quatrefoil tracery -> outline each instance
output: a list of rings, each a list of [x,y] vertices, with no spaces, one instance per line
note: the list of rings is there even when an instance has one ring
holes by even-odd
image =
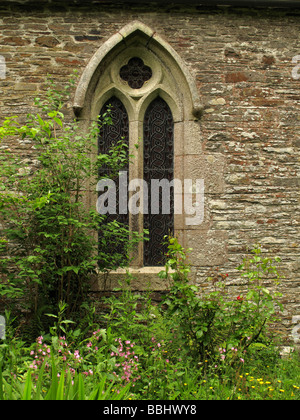
[[[133,89],[140,89],[144,84],[146,82],[152,77],[152,71],[150,67],[144,64],[143,60],[137,57],[134,57],[129,60],[127,65],[123,66],[120,70],[120,76],[124,81],[128,82],[128,85]]]

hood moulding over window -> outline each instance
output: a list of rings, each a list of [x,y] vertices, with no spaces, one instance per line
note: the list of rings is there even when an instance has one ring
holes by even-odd
[[[75,95],[73,106],[75,114],[83,131],[88,127],[90,121],[97,121],[100,112],[105,104],[112,98],[120,99],[125,108],[128,116],[129,132],[129,149],[135,163],[129,163],[128,180],[143,179],[144,173],[144,159],[143,154],[145,134],[144,127],[148,108],[159,98],[166,103],[166,108],[169,108],[173,123],[173,178],[183,180],[184,176],[184,154],[195,153],[195,147],[201,153],[201,139],[198,121],[203,110],[195,82],[186,65],[173,48],[155,32],[141,22],[135,21],[124,27],[105,42],[94,54],[81,76]],[[138,290],[143,290],[150,281],[152,290],[163,290],[166,286],[163,280],[159,279],[157,274],[163,267],[144,266],[143,255],[143,243],[139,243],[138,247],[132,255],[133,260],[130,269],[135,278],[133,286]],[[137,58],[140,65],[145,65],[147,74],[142,83],[138,83],[136,87],[121,77],[120,71],[132,58]],[[143,214],[129,214],[129,227],[131,231],[143,232],[144,221]],[[120,274],[127,274],[120,269],[109,274],[110,288],[117,287]],[[174,217],[174,234],[181,234],[185,228],[182,221],[183,217]],[[87,186],[87,203],[96,203],[98,194]],[[106,289],[106,281],[99,278],[94,285],[98,290]],[[139,143],[138,149],[134,146]]]
[[[199,118],[203,109],[194,80],[185,64],[175,50],[153,30],[139,21],[134,21],[124,27],[110,38],[99,48],[91,59],[81,76],[74,98],[73,107],[76,116],[80,119],[90,119],[96,116],[93,111],[99,108],[99,99],[109,90],[114,88],[124,93],[134,106],[139,98],[145,97],[147,93],[159,89],[165,90],[179,106],[181,115],[181,120],[190,120]],[[152,70],[152,78],[140,89],[132,89],[119,77],[119,71],[122,66],[127,64],[129,59],[135,56],[141,58]],[[141,108],[141,102],[136,109]]]

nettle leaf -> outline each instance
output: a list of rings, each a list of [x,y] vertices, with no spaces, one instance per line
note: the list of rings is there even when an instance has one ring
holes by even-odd
[[[62,120],[56,117],[53,118],[53,119],[61,128],[63,125],[63,124]]]

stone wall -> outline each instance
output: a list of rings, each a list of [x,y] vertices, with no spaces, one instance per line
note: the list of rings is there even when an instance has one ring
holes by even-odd
[[[207,271],[218,266],[228,275],[228,283],[234,293],[239,294],[241,281],[236,269],[252,244],[259,243],[268,255],[282,257],[281,267],[284,278],[281,289],[284,295],[285,315],[283,323],[296,337],[297,329],[293,322],[300,315],[299,292],[300,279],[299,222],[300,71],[296,72],[293,57],[299,54],[300,11],[287,9],[249,8],[214,8],[184,5],[154,6],[97,3],[84,6],[43,6],[42,1],[34,5],[17,5],[12,2],[0,3],[0,55],[6,59],[6,79],[0,79],[0,94],[1,120],[10,115],[18,115],[22,118],[33,109],[33,97],[45,89],[45,75],[50,74],[60,83],[64,83],[75,67],[81,74],[92,56],[105,41],[131,21],[138,20],[150,27],[169,43],[184,61],[195,80],[204,108],[203,115],[190,129],[190,136],[197,132],[193,154],[185,154],[185,174],[191,178],[204,177],[209,186],[205,198],[205,220],[200,229],[178,229],[179,235],[185,245],[194,248],[190,256],[195,280],[205,286]],[[27,140],[0,146],[12,148],[24,158],[24,167],[34,165],[34,151]]]

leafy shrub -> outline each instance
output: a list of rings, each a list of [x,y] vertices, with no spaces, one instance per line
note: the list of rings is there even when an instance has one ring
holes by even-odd
[[[233,365],[237,363],[244,363],[244,354],[251,345],[260,339],[280,306],[277,300],[279,293],[273,293],[264,286],[264,276],[271,274],[274,282],[278,282],[279,274],[271,258],[262,258],[260,248],[256,247],[252,250],[254,257],[244,261],[238,270],[246,270],[243,274],[248,280],[247,292],[238,296],[234,299],[226,293],[224,281],[216,284],[215,291],[207,293],[203,293],[198,286],[190,284],[188,276],[190,270],[186,262],[185,251],[175,238],[169,238],[169,258],[167,262],[165,271],[161,273],[161,277],[171,281],[170,291],[164,302],[167,307],[166,316],[180,336],[180,340],[184,342],[187,354],[192,353],[201,364],[208,358],[213,359],[220,368],[225,364]],[[276,257],[276,262],[280,261]],[[221,277],[223,280],[226,276]]]
[[[273,280],[278,278],[271,260],[264,266],[267,271],[254,268],[259,267],[262,260],[256,260],[251,256],[243,262],[246,268],[242,273],[250,274],[252,270],[260,272],[258,283],[249,282],[247,289],[237,297],[229,297],[223,283],[227,276],[218,272],[211,277],[214,284],[214,292],[205,293],[188,282],[189,267],[186,263],[186,253],[174,238],[169,238],[169,259],[161,276],[170,282],[170,289],[162,305],[154,305],[149,292],[143,295],[134,293],[130,288],[124,288],[117,297],[107,300],[110,310],[106,316],[106,328],[90,323],[89,331],[81,331],[80,326],[65,318],[65,304],[60,303],[58,315],[51,315],[56,320],[49,333],[40,338],[29,348],[8,329],[7,341],[0,345],[0,399],[141,399],[146,400],[261,399],[300,399],[299,374],[299,356],[293,353],[288,360],[280,359],[278,350],[265,332],[278,306],[273,292],[266,293],[261,289],[269,270]],[[257,290],[259,299],[248,293]],[[254,327],[247,319],[248,315]]]
[[[121,140],[114,146],[109,154],[100,154],[94,158],[100,126],[111,123],[109,110],[97,123],[92,123],[86,134],[81,134],[80,128],[76,120],[69,121],[65,118],[66,104],[75,80],[72,76],[69,84],[59,91],[50,78],[45,100],[36,97],[35,104],[38,112],[27,115],[25,124],[19,124],[17,117],[6,118],[0,128],[0,139],[11,137],[26,139],[32,144],[34,168],[29,167],[27,161],[14,155],[7,148],[0,158],[0,222],[2,227],[0,241],[0,271],[1,275],[0,298],[14,304],[17,298],[23,310],[34,318],[36,324],[31,335],[37,334],[45,325],[44,313],[56,310],[59,302],[64,301],[67,305],[68,316],[80,313],[81,304],[85,301],[90,278],[98,269],[108,271],[127,264],[130,247],[134,246],[141,237],[132,231],[129,239],[129,229],[116,221],[105,223],[106,216],[97,213],[95,204],[94,209],[87,209],[83,202],[83,196],[86,190],[95,188],[99,167],[109,167],[112,178],[123,166],[128,159],[128,150]],[[106,243],[113,241],[117,243],[122,243],[126,258],[117,252],[108,255]],[[95,239],[96,233],[101,228],[101,241]]]

